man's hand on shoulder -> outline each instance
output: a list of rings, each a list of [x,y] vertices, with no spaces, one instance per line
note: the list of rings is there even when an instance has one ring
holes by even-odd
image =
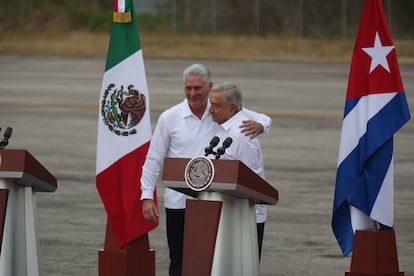
[[[239,126],[240,130],[241,128],[241,134],[242,132],[245,136],[249,136],[252,139],[263,133],[264,127],[263,129],[263,125],[255,121],[251,120],[242,121],[242,125]]]

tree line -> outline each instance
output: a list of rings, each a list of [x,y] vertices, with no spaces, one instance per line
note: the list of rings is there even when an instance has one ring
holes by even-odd
[[[147,1],[156,2],[154,9],[145,14],[139,14],[138,19],[141,31],[152,30],[160,30],[181,33],[192,33],[249,35],[298,37],[303,38],[341,38],[354,37],[357,30],[364,1],[360,0],[331,0],[327,1],[317,0],[135,0],[136,10]],[[54,16],[65,16],[69,22],[69,27],[89,29],[93,31],[110,31],[110,20],[113,4],[112,0],[22,0],[18,1],[0,1],[0,31],[10,28],[16,28],[21,27],[36,14],[41,15],[39,20],[48,20]],[[414,13],[414,0],[382,0],[385,12],[393,38],[398,39],[414,39],[414,17],[410,14]]]
[[[185,31],[189,29],[196,30],[200,32],[246,34],[258,34],[263,36],[272,35],[281,35],[311,38],[333,38],[354,36],[358,27],[361,13],[364,4],[364,0],[332,0],[328,1],[314,0],[230,0],[224,1],[208,0],[178,0],[174,1],[167,1],[163,4],[169,6],[175,13],[177,29]],[[414,18],[412,14],[414,10],[414,0],[382,0],[384,9],[392,34],[402,39],[412,39],[414,35]]]

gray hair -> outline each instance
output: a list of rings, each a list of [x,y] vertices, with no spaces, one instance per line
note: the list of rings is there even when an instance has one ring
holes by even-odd
[[[201,64],[192,64],[184,70],[183,75],[184,82],[188,75],[198,75],[202,76],[203,79],[205,84],[209,84],[211,81],[211,75],[210,71],[205,65]]]
[[[237,107],[237,109],[239,112],[242,108],[242,94],[240,90],[237,86],[230,82],[224,82],[222,83],[216,84],[213,86],[211,91],[212,93],[220,91],[224,92],[224,97],[227,103],[231,104],[235,104]]]

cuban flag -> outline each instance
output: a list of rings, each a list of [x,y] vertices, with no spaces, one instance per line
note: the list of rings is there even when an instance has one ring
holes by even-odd
[[[145,71],[137,24],[132,0],[114,0],[114,9],[111,35],[99,102],[99,110],[96,165],[96,186],[108,216],[108,220],[120,247],[147,233],[158,225],[151,223],[143,217],[142,213],[140,181],[142,169],[150,143],[151,131],[149,98]]]
[[[332,220],[332,228],[344,256],[348,255],[353,250],[354,234],[356,230],[373,228],[373,223],[378,223],[384,228],[393,227],[393,136],[410,118],[410,114],[400,75],[396,53],[386,21],[381,0],[366,0],[364,5],[351,63],[339,151]]]

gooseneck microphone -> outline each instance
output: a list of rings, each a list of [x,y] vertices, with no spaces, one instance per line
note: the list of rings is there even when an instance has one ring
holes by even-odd
[[[232,139],[231,137],[227,137],[223,142],[222,147],[218,148],[217,151],[216,155],[216,159],[219,159],[221,155],[223,155],[225,152],[226,148],[230,147],[230,144],[231,146],[233,140]]]
[[[12,129],[11,127],[7,127],[4,133],[3,139],[0,142],[0,149],[3,149],[8,145],[8,141],[12,134]]]
[[[215,136],[211,139],[209,146],[205,148],[205,156],[208,156],[210,154],[215,154],[215,151],[214,153],[213,148],[218,144],[220,140],[219,137]]]

